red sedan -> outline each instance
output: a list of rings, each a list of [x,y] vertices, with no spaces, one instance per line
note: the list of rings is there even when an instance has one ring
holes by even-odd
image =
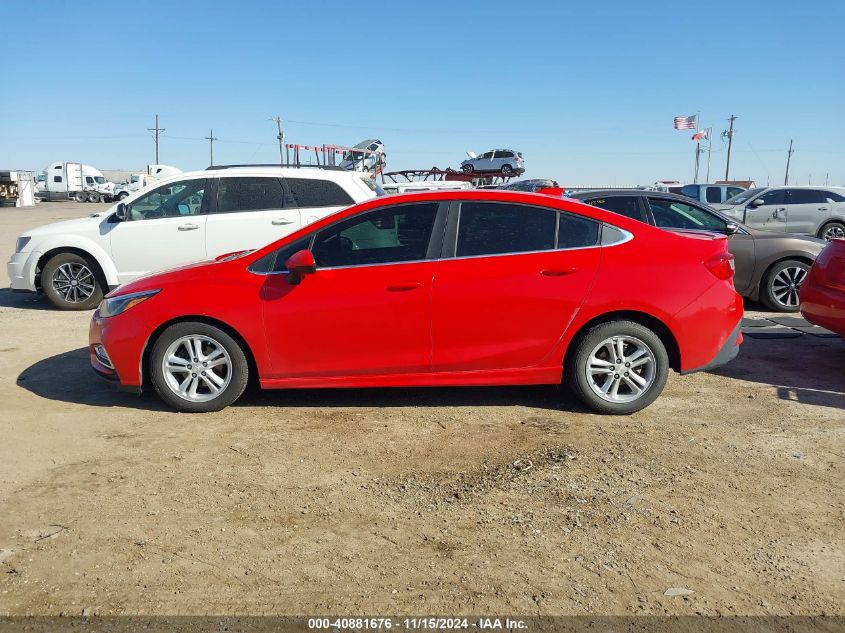
[[[264,388],[560,384],[562,377],[587,406],[602,413],[627,414],[647,406],[662,392],[670,368],[685,374],[728,362],[739,351],[742,302],[733,287],[733,260],[723,234],[669,232],[582,203],[535,194],[492,190],[435,192],[383,197],[349,208],[256,251],[235,254],[140,279],[117,289],[102,302],[90,325],[91,362],[95,370],[134,390],[151,385],[168,404],[184,412],[216,411],[236,401],[252,377]]]
[[[800,289],[800,312],[810,322],[845,336],[845,239],[832,239],[816,259]]]

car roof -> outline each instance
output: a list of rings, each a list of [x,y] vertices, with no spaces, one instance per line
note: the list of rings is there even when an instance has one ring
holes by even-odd
[[[317,178],[331,180],[353,177],[361,177],[360,173],[338,168],[334,169],[318,168],[310,169],[291,166],[256,165],[236,165],[232,166],[215,166],[211,169],[184,172],[157,179],[155,182],[166,182],[174,179],[203,177],[210,178],[237,175],[241,176],[245,175],[293,177],[302,178]]]

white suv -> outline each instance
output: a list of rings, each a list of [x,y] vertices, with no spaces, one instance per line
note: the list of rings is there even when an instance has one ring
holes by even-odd
[[[242,250],[256,249],[336,211],[384,193],[368,175],[328,168],[310,169],[274,166],[231,166],[178,174],[159,181],[133,194],[105,212],[88,217],[54,223],[28,231],[18,238],[15,251],[7,265],[12,290],[41,291],[60,309],[77,310],[95,308],[109,289],[149,273]]]

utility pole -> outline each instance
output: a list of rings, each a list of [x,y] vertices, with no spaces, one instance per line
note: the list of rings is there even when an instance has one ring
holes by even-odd
[[[155,146],[155,164],[159,164],[159,140],[161,133],[165,131],[165,129],[159,127],[159,116],[157,113],[155,116],[155,128],[148,128],[148,131],[154,132]]]
[[[732,140],[734,133],[734,122],[737,117],[732,114],[729,119],[730,124],[729,131],[723,132],[723,136],[727,136],[728,142],[725,178],[726,181],[729,180],[730,156],[731,156]]]
[[[784,183],[785,186],[788,185],[789,170],[791,157],[794,151],[793,148],[793,141],[791,138],[789,146],[788,153]]]
[[[277,137],[279,144],[280,164],[284,164],[283,146],[284,138],[283,125],[283,121],[281,117],[277,116],[271,119],[276,123],[278,132]]]
[[[213,145],[214,141],[219,140],[218,138],[213,136],[213,128],[212,128],[208,137],[205,137],[206,140],[209,140],[210,146],[210,165],[212,166],[214,165],[213,150]]]

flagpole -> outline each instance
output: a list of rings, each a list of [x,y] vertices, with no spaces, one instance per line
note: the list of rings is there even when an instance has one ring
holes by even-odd
[[[708,136],[708,151],[707,172],[707,176],[706,180],[708,184],[710,181],[710,169],[711,161],[712,139],[712,127],[707,128]]]
[[[695,158],[694,183],[698,183],[699,165],[700,145],[700,141],[696,139],[695,150]],[[696,115],[696,134],[700,133],[699,132],[700,112],[699,110]]]

